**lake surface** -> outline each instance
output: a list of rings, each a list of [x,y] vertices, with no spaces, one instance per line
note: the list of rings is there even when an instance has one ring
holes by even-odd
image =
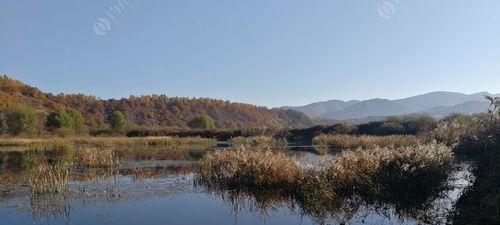
[[[451,173],[448,182],[451,187],[433,199],[429,199],[430,204],[412,204],[412,199],[406,199],[408,204],[394,204],[377,201],[358,199],[343,203],[336,209],[310,206],[305,210],[301,203],[273,193],[249,193],[233,190],[210,190],[195,183],[197,161],[200,157],[199,151],[173,150],[151,149],[135,149],[122,155],[122,161],[118,167],[106,169],[72,169],[69,190],[63,193],[37,196],[32,195],[27,184],[29,173],[26,153],[13,150],[0,152],[0,224],[51,224],[55,225],[70,224],[76,225],[83,224],[138,224],[153,225],[158,224],[183,225],[194,224],[217,225],[247,225],[271,224],[280,225],[299,224],[303,225],[314,224],[403,224],[442,223],[446,222],[446,217],[460,194],[471,182],[470,165],[463,163],[457,164],[456,169]],[[308,152],[296,151],[289,151],[286,153],[292,155],[299,161],[313,165],[325,158]]]

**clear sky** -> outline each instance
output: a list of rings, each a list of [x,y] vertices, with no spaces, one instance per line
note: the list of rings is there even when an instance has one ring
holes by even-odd
[[[439,90],[470,93],[482,91],[500,93],[500,1],[471,0],[221,0],[4,0],[0,4],[0,73],[9,75],[49,92],[87,93],[104,98],[116,98],[142,94],[162,93],[171,96],[210,97],[270,106],[300,105],[320,100],[339,99],[397,98]]]

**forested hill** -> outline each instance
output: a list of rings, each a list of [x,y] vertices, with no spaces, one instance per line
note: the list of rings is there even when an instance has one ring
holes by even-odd
[[[201,98],[168,97],[164,95],[134,96],[117,100],[113,99],[105,100],[82,94],[61,94],[55,95],[48,93],[41,92],[38,88],[30,86],[4,75],[0,77],[0,108],[4,109],[11,106],[24,105],[35,108],[42,119],[50,112],[66,107],[74,109],[80,112],[89,126],[98,126],[106,123],[107,117],[111,112],[120,111],[124,113],[130,122],[139,126],[186,127],[191,118],[201,115],[207,115],[214,119],[217,128],[240,128],[270,126],[275,127],[301,127],[313,125],[305,114],[291,110],[277,109],[271,109],[248,104],[237,103],[221,100]]]

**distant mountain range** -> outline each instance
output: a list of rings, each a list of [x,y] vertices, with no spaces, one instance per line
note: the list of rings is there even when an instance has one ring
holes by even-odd
[[[288,106],[282,107],[286,109],[291,109],[302,112],[319,121],[332,120],[336,121],[353,120],[374,120],[374,118],[383,118],[389,116],[397,116],[415,113],[422,114],[427,114],[435,117],[440,118],[453,113],[461,113],[470,114],[482,112],[486,112],[489,106],[484,96],[486,95],[493,96],[500,96],[500,94],[492,94],[487,92],[483,92],[472,94],[467,94],[452,92],[434,92],[401,99],[393,100],[376,98],[362,101],[358,100],[345,101],[337,100],[333,100],[318,102],[303,106],[292,107]]]

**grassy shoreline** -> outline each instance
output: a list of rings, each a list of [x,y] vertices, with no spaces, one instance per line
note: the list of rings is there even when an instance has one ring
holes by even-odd
[[[195,145],[211,147],[216,146],[217,142],[215,139],[202,138],[198,137],[186,137],[182,138],[176,137],[69,137],[67,138],[49,138],[45,139],[39,138],[35,138],[31,139],[27,138],[0,138],[0,147],[25,147],[30,149],[37,148],[43,148],[47,149],[52,147],[63,146],[65,145],[69,147],[80,146],[103,147],[112,147],[127,146],[136,147],[159,146],[169,146],[176,147],[186,145]]]

